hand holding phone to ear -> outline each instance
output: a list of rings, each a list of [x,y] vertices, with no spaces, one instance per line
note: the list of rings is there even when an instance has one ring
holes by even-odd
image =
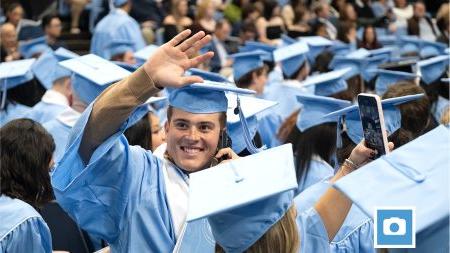
[[[215,157],[217,159],[222,161],[219,163],[225,162],[231,160],[238,159],[239,157],[231,148],[227,147],[228,148],[223,148],[218,151]]]

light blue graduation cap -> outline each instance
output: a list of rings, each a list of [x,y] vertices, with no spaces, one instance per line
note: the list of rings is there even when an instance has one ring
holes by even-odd
[[[127,70],[128,71],[133,72],[137,70],[140,66],[141,65],[135,64],[130,64],[125,62],[117,61],[110,61],[113,63]]]
[[[377,55],[379,56],[374,56],[362,58],[354,57],[339,56],[335,56],[329,65],[329,68],[334,69],[340,69],[349,67],[352,69],[347,74],[346,79],[347,79],[358,74],[362,74],[361,75],[365,81],[369,81],[373,79],[375,75],[374,70],[376,70],[380,64],[385,63],[388,59],[381,55]]]
[[[8,62],[4,62],[0,63],[0,77],[2,97],[1,104],[0,108],[3,109],[5,105],[6,100],[6,96],[7,90],[29,81],[33,79],[33,74],[31,70],[31,67],[35,61],[35,59],[27,59],[25,60],[21,60]]]
[[[336,56],[341,56],[345,55],[353,50],[351,44],[344,43],[340,41],[333,41],[333,45],[330,47],[330,51]]]
[[[190,113],[197,114],[205,114],[223,112],[227,112],[228,108],[228,100],[224,92],[229,92],[241,95],[255,94],[255,91],[238,88],[230,83],[223,83],[208,81],[206,80],[202,83],[196,83],[177,89],[171,89],[169,97],[169,103],[171,106]],[[253,143],[251,134],[240,103],[240,96],[236,96],[236,106],[234,113],[239,115],[242,131],[246,145],[247,150],[252,154],[261,151]]]
[[[369,57],[371,55],[369,51],[367,49],[363,48],[360,48],[356,50],[348,53],[346,56],[348,58],[363,59]]]
[[[260,42],[252,41],[246,41],[244,46],[240,48],[240,52],[250,52],[258,50],[262,50],[262,51],[266,52],[266,53],[262,55],[262,57],[263,61],[272,62],[274,61],[273,57],[273,53],[276,49],[277,47]]]
[[[123,5],[129,1],[130,0],[112,0],[113,3],[115,7],[118,7]]]
[[[72,72],[63,67],[58,65],[58,60],[53,51],[47,51],[40,56],[31,67],[32,71],[36,77],[45,88],[48,89],[52,88],[54,82],[59,79],[65,77],[70,77]]]
[[[404,54],[411,53],[415,53],[419,54],[423,40],[416,36],[406,35],[404,35],[399,37],[399,39],[401,47],[401,53]]]
[[[34,55],[39,53],[43,53],[47,51],[51,51],[51,49],[47,44],[45,35],[28,41],[21,41],[19,44],[19,50],[21,54],[25,58],[30,58]]]
[[[327,48],[333,45],[333,42],[321,36],[304,36],[306,37],[301,37],[300,40],[301,41],[305,42],[308,46],[309,47],[309,51],[307,55],[310,62],[313,63],[315,62],[315,58]]]
[[[308,45],[304,42],[300,42],[296,41],[295,43],[285,46],[279,48],[274,51],[274,58],[275,62],[280,62],[283,73],[290,78],[294,73],[298,71],[301,66],[302,66],[306,59],[306,54],[309,50]]]
[[[397,44],[397,40],[398,40],[397,36],[393,35],[381,35],[377,37],[379,43],[384,46],[392,46]]]
[[[191,75],[193,75],[200,76],[202,79],[215,82],[223,82],[225,83],[230,82],[227,78],[217,73],[207,71],[196,68],[190,68],[187,72]]]
[[[358,105],[353,105],[343,109],[333,112],[324,116],[326,118],[331,118],[335,119],[338,123],[338,133],[341,133],[342,125],[342,119],[345,119],[346,132],[350,139],[356,144],[357,144],[364,138],[361,120],[359,114],[359,109]],[[396,107],[404,103],[410,102],[424,97],[424,94],[416,94],[414,95],[410,95],[386,99],[381,101],[383,111],[385,126],[386,131],[391,134],[398,130],[401,126],[401,115],[400,110]],[[340,135],[338,134],[337,145],[339,147],[341,147],[341,142]]]
[[[381,56],[385,57],[388,61],[395,55],[395,51],[398,50],[397,48],[392,46],[387,46],[389,47],[383,47],[378,49],[368,50],[371,57],[372,56]]]
[[[303,132],[308,129],[315,126],[325,123],[332,122],[336,122],[336,119],[329,117],[330,118],[323,117],[332,112],[351,106],[351,102],[344,100],[320,96],[304,95],[297,95],[298,102],[302,104],[302,108],[299,115],[297,119],[296,125],[299,130]]]
[[[418,76],[418,75],[411,73],[399,71],[395,71],[380,69],[379,69],[375,71],[377,75],[377,78],[375,82],[375,90],[377,94],[381,96],[381,95],[385,93],[388,88],[392,85],[400,81],[407,81],[409,80],[414,81]]]
[[[114,40],[109,43],[108,47],[110,50],[111,56],[120,55],[118,54],[123,54],[129,51],[132,52],[134,51],[133,45],[134,45],[133,41],[127,40],[121,39],[123,40]]]
[[[442,125],[427,133],[353,172],[349,175],[337,181],[334,186],[348,197],[365,213],[370,217],[374,218],[376,209],[380,207],[392,207],[396,208],[415,207],[415,232],[417,241],[415,252],[448,252],[448,241],[449,193],[448,187],[449,183],[448,167],[450,160],[448,144],[450,140],[449,130]],[[444,223],[444,229],[438,230],[439,223]],[[430,243],[429,239],[435,239],[434,243]],[[439,250],[439,248],[446,248],[446,250]],[[380,233],[384,232],[381,227]]]
[[[301,86],[308,86],[315,85],[314,92],[315,95],[324,96],[329,96],[336,93],[346,90],[347,88],[346,77],[350,74],[348,74],[351,70],[351,68],[343,68],[345,69],[340,69],[328,72],[310,76],[305,80],[301,82]]]
[[[261,99],[250,96],[241,96],[240,99],[241,107],[243,111],[243,114],[246,119],[251,139],[253,139],[257,131],[258,125],[258,119],[264,115],[264,112],[278,104],[277,102]],[[230,137],[232,141],[232,150],[238,154],[242,152],[246,147],[245,139],[243,134],[244,130],[242,128],[240,121],[239,115],[235,114],[235,109],[237,106],[237,99],[235,94],[230,93],[226,94],[228,102],[227,119],[227,132]]]
[[[230,54],[230,58],[233,58],[233,76],[235,81],[239,80],[242,77],[248,73],[264,66],[263,60],[262,58],[264,54],[267,54],[265,52],[260,50],[255,50],[257,51],[249,52],[238,53],[231,55]]]
[[[145,63],[145,62],[158,48],[158,46],[154,45],[149,45],[139,50],[134,53],[134,56],[139,63],[141,64]]]
[[[190,174],[189,189],[189,210],[187,216],[188,223],[207,216],[215,240],[227,253],[243,252],[256,242],[260,238],[282,217],[292,205],[293,193],[292,189],[298,188],[291,144],[286,144],[281,146],[263,151],[259,153],[220,164],[212,168]]]
[[[79,55],[65,48],[61,47],[58,48],[58,49],[54,51],[54,54],[58,60],[59,61],[67,60],[70,59],[74,58],[79,57]]]
[[[440,55],[442,56],[438,56],[417,62],[417,69],[418,73],[426,84],[429,84],[433,82],[442,76],[442,75],[448,68],[450,59],[450,55]]]
[[[440,55],[445,54],[445,50],[447,47],[447,45],[443,43],[438,42],[434,42],[428,41],[423,40],[421,46],[420,53],[420,57],[425,58],[427,58]]]
[[[65,61],[60,62],[59,64],[75,73],[72,77],[72,87],[75,93],[84,103],[89,104],[105,89],[111,84],[128,76],[130,72],[113,63],[93,54],[90,54]]]

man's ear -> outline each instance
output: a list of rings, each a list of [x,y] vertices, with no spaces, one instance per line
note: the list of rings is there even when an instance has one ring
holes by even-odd
[[[169,129],[169,120],[166,120],[165,125],[164,123],[164,128],[166,135],[168,133]]]

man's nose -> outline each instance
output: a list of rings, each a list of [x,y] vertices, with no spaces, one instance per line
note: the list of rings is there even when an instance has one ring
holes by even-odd
[[[198,141],[200,136],[199,133],[199,132],[196,127],[191,127],[187,136],[189,140],[194,141]]]

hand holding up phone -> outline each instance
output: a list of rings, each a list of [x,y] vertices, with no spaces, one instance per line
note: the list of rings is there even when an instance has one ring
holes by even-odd
[[[358,167],[362,166],[371,161],[376,157],[377,150],[368,148],[365,140],[362,140],[352,151],[349,160],[352,162]],[[392,142],[388,142],[388,147],[390,153],[394,148],[394,144]]]

